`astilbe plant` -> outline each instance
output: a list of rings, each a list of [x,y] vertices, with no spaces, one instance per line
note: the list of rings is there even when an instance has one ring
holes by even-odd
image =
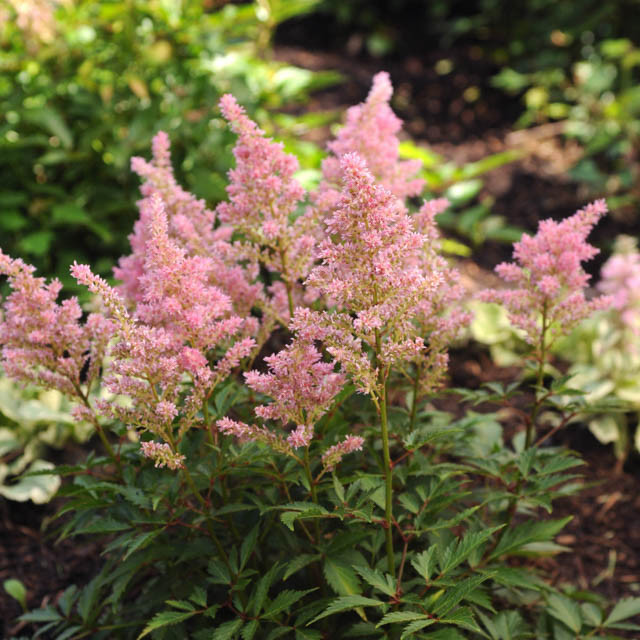
[[[101,435],[107,457],[91,455],[84,464],[58,469],[66,477],[60,536],[100,535],[104,546],[102,569],[88,585],[68,588],[55,602],[21,617],[55,638],[275,639],[382,638],[564,638],[603,634],[640,610],[640,599],[624,600],[606,615],[604,602],[593,595],[582,609],[579,594],[562,594],[527,568],[509,565],[509,556],[547,548],[567,520],[544,520],[537,513],[567,488],[578,459],[560,450],[516,438],[513,448],[488,440],[482,426],[500,427],[495,414],[452,415],[435,409],[432,400],[446,373],[448,347],[468,320],[456,272],[441,255],[435,217],[447,203],[430,200],[414,213],[405,198],[420,194],[415,165],[397,159],[399,121],[389,107],[391,87],[387,74],[379,74],[365,103],[352,109],[324,167],[324,180],[317,191],[306,195],[295,179],[297,161],[264,136],[230,95],[222,99],[223,114],[239,137],[226,202],[211,210],[178,186],[171,172],[168,137],[156,135],[151,162],[135,158],[133,168],[144,178],[139,220],[131,237],[132,251],[115,270],[122,283],[114,288],[85,265],[74,264],[71,273],[97,297],[85,323],[74,299],[57,304],[58,283],[47,285],[22,262],[3,256],[0,265],[14,291],[5,303],[1,329],[4,370],[24,382],[61,389],[77,401],[76,418],[91,421]],[[584,238],[605,207],[597,202],[563,223],[543,223],[539,234],[516,245],[517,265],[499,269],[518,289],[485,294],[504,303],[528,334],[542,372],[551,340],[606,301],[586,301],[580,261],[594,255]],[[494,384],[489,390],[466,391],[468,398],[500,404],[515,393]],[[540,390],[529,423],[553,396]],[[408,406],[397,400],[409,382]]]
[[[514,245],[514,263],[501,263],[495,268],[498,275],[508,283],[516,284],[514,288],[484,291],[481,296],[484,301],[502,303],[508,311],[511,323],[524,332],[525,340],[533,346],[533,358],[537,366],[536,383],[540,390],[548,351],[558,338],[569,333],[574,327],[597,310],[607,308],[612,302],[609,297],[603,296],[588,300],[584,293],[590,277],[584,270],[581,263],[597,256],[598,250],[586,241],[588,234],[607,210],[605,200],[598,200],[561,222],[549,219],[541,222],[536,236],[523,235],[522,240]],[[538,398],[534,406],[533,417],[527,428],[526,446],[531,445],[539,405]]]

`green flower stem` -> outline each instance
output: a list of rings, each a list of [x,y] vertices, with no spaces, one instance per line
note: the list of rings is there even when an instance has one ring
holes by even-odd
[[[309,447],[307,446],[304,453],[304,466],[307,479],[309,483],[312,499],[315,504],[319,504],[318,502],[317,489],[311,472],[309,454]],[[315,543],[320,545],[321,536],[319,524],[316,518],[314,522]]]
[[[392,477],[392,470],[390,454],[387,412],[387,401],[386,382],[384,383],[380,405],[384,469],[385,475],[385,517],[386,525],[385,529],[386,539],[386,548],[389,573],[395,578],[395,565],[393,545],[393,529],[392,498],[393,494]]]
[[[540,342],[538,350],[538,365],[536,377],[536,388],[535,392],[536,396],[530,421],[527,425],[525,445],[525,450],[532,446],[536,422],[541,406],[542,400],[538,395],[539,391],[542,386],[544,378],[544,367],[546,356],[546,333],[548,329],[547,319],[548,311],[546,302],[544,303],[542,315],[542,324]]]
[[[422,366],[417,364],[415,375],[413,387],[413,395],[411,407],[410,417],[409,432],[413,431],[415,427],[418,403],[418,399],[419,383],[422,371]]]
[[[386,549],[389,573],[395,578],[395,562],[393,546],[393,515],[392,511],[393,491],[392,465],[390,454],[387,408],[387,390],[386,385],[388,374],[388,368],[384,369],[380,366],[379,356],[382,352],[382,341],[380,331],[375,330],[375,362],[379,372],[380,396],[377,403],[380,415],[381,425],[383,456],[383,464],[385,479],[385,527]],[[377,292],[374,288],[374,303],[377,303]]]
[[[88,399],[88,393],[85,395],[79,385],[72,381],[73,385],[78,396],[86,407],[91,411],[93,417],[92,422],[103,445],[109,456],[117,467],[120,476],[122,476],[122,465],[119,456],[117,456],[108,440],[95,412]]]

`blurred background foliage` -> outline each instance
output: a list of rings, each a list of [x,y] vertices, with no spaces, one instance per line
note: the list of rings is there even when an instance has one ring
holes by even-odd
[[[322,0],[312,18],[326,21],[318,33],[334,33],[346,50],[379,58],[418,56],[440,49],[444,56],[435,69],[440,73],[451,73],[454,62],[446,51],[459,46],[467,47],[472,59],[484,59],[496,68],[493,85],[522,99],[522,115],[513,126],[526,127],[555,123],[566,138],[579,144],[580,152],[569,175],[585,188],[582,197],[611,196],[610,205],[617,214],[637,217],[640,198],[640,49],[640,0],[582,0],[578,2],[559,2],[552,0],[390,0],[379,2],[364,0]]]
[[[233,138],[219,116],[216,104],[223,93],[232,91],[253,117],[302,159],[302,180],[313,185],[324,152],[300,135],[337,119],[333,113],[304,113],[294,106],[309,99],[310,92],[339,81],[338,73],[309,71],[274,59],[272,45],[278,27],[306,23],[307,45],[340,50],[387,59],[465,45],[495,65],[494,86],[522,97],[522,114],[516,125],[524,127],[555,123],[583,149],[570,175],[589,189],[589,196],[612,195],[611,209],[636,213],[639,196],[640,78],[639,20],[640,0],[564,3],[547,0],[433,0],[390,0],[375,3],[368,0],[261,0],[238,2],[219,0],[0,0],[0,228],[3,250],[34,263],[44,275],[56,275],[74,291],[67,267],[73,260],[90,261],[102,275],[109,275],[113,262],[128,249],[127,236],[136,217],[138,181],[128,168],[132,155],[148,155],[152,135],[161,128],[170,134],[178,180],[212,205],[224,197],[225,174],[230,165]],[[502,153],[461,168],[407,142],[404,154],[423,159],[429,194],[449,196],[454,205],[440,223],[474,247],[489,239],[511,242],[520,231],[491,213],[491,201],[478,199],[481,174],[516,158]]]
[[[149,155],[151,136],[161,128],[170,134],[178,180],[198,195],[214,203],[224,196],[225,172],[230,167],[233,138],[218,113],[217,104],[221,94],[232,91],[253,117],[266,126],[266,113],[290,103],[305,101],[309,91],[337,81],[337,73],[315,73],[272,60],[271,41],[274,28],[284,19],[311,10],[316,0],[270,0],[238,5],[211,1],[139,0],[0,0],[0,232],[3,250],[35,264],[44,275],[56,275],[74,289],[67,267],[74,260],[91,262],[101,274],[109,275],[114,260],[128,250],[127,237],[137,216],[134,204],[138,194],[138,181],[128,168],[132,155]],[[305,148],[307,161],[320,164]]]

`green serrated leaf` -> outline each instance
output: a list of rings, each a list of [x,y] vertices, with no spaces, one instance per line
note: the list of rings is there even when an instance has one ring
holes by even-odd
[[[338,478],[334,472],[332,478],[334,490],[340,502],[345,502],[345,494],[344,489]]]
[[[559,594],[551,594],[548,598],[548,606],[547,610],[549,614],[564,624],[576,633],[579,633],[582,627],[582,617],[579,605],[574,601],[567,597]]]
[[[438,621],[434,619],[429,619],[427,620],[417,620],[411,623],[404,628],[401,636],[401,640],[405,640],[405,638],[410,638],[418,631],[434,624]]]
[[[602,623],[603,617],[603,612],[601,608],[594,604],[589,602],[587,602],[580,605],[582,612],[583,617],[586,622],[592,626],[598,626]]]
[[[197,605],[201,607],[207,607],[207,592],[203,587],[198,585],[194,589],[189,598],[193,602]]]
[[[50,622],[62,620],[62,616],[52,607],[50,606],[43,609],[37,609],[34,611],[30,611],[21,615],[18,619],[23,622]]]
[[[195,611],[195,607],[193,603],[187,601],[181,600],[166,600],[165,603],[170,606],[183,611],[188,611],[190,612]]]
[[[428,583],[433,572],[435,561],[434,556],[437,546],[433,545],[428,549],[418,554],[411,559],[411,564],[418,574]]]
[[[511,529],[507,530],[500,540],[490,557],[492,559],[521,550],[525,545],[538,542],[546,542],[560,531],[573,518],[570,516],[559,520],[540,521],[527,521]]]
[[[267,596],[268,590],[275,579],[280,568],[280,565],[275,564],[264,576],[261,577],[256,586],[251,598],[251,611],[253,615],[258,615],[262,609]]]
[[[249,558],[255,547],[257,541],[260,528],[259,524],[256,524],[242,542],[240,553],[240,569],[242,570],[245,566]]]
[[[211,582],[214,584],[219,584],[226,585],[231,583],[231,577],[228,569],[221,559],[215,558],[209,562],[207,570],[211,577]]]
[[[240,619],[224,622],[223,624],[216,628],[210,640],[230,640],[239,632],[243,625],[243,621]]]
[[[439,616],[444,616],[471,593],[483,582],[488,579],[491,575],[477,575],[461,581],[451,588],[446,589],[445,594],[438,598],[433,606],[433,613]]]
[[[348,610],[354,610],[363,607],[374,607],[383,606],[385,603],[381,601],[358,595],[351,595],[339,597],[332,601],[327,608],[323,612],[308,623],[308,625],[312,624],[317,621],[333,614]]]
[[[246,624],[242,629],[241,636],[242,640],[253,640],[255,634],[259,627],[259,620],[252,620]]]
[[[263,612],[264,617],[272,617],[289,608],[293,604],[308,594],[316,590],[316,588],[314,588],[302,591],[286,590],[280,592],[277,596],[265,609],[264,614]]]
[[[77,605],[78,612],[84,623],[95,620],[101,609],[98,603],[100,596],[103,583],[103,578],[101,574],[98,574],[82,589]]]
[[[477,548],[489,539],[492,535],[504,526],[501,526],[468,533],[461,539],[453,542],[449,544],[444,553],[440,563],[440,569],[441,575],[445,575],[468,559]]]
[[[467,607],[461,607],[445,617],[439,619],[442,624],[451,624],[479,634],[485,637],[487,637],[486,633],[479,627],[475,620],[471,609]]]
[[[156,530],[150,531],[135,537],[132,542],[132,543],[127,546],[127,550],[123,558],[123,561],[127,559],[135,552],[148,546],[162,531],[158,529]]]
[[[614,607],[605,620],[603,624],[606,627],[621,621],[640,614],[640,597],[622,598]]]
[[[282,579],[284,581],[309,564],[320,559],[322,555],[316,554],[302,554],[295,557],[287,563],[285,572]]]
[[[386,614],[376,626],[376,628],[387,624],[412,622],[418,620],[422,620],[431,619],[428,615],[417,612],[405,611],[395,611]]]
[[[375,588],[390,596],[395,596],[396,592],[396,586],[390,575],[383,575],[380,571],[374,570],[366,566],[353,566],[354,570],[370,585]]]
[[[339,595],[346,596],[359,594],[361,590],[360,583],[352,567],[339,558],[326,557],[323,567],[325,576],[332,589]]]
[[[60,609],[65,616],[69,616],[71,612],[72,607],[77,598],[79,594],[78,589],[75,585],[70,585],[63,593],[58,600],[58,605]]]
[[[78,631],[82,629],[82,627],[78,625],[74,625],[64,630],[63,633],[56,635],[56,640],[66,640],[73,637]]]
[[[138,636],[138,640],[157,629],[167,626],[174,625],[186,620],[193,616],[197,612],[186,612],[186,613],[175,611],[165,611],[156,614],[144,629],[142,633]]]

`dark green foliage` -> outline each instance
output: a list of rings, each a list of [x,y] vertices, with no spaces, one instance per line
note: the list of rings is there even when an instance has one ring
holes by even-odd
[[[60,470],[70,477],[62,491],[66,498],[61,536],[90,535],[103,539],[104,567],[88,585],[69,587],[55,605],[27,613],[21,618],[38,626],[39,633],[52,638],[219,638],[238,639],[291,637],[304,639],[341,638],[529,638],[536,627],[540,637],[556,638],[592,632],[607,638],[605,629],[640,629],[628,621],[640,611],[638,599],[621,600],[613,609],[596,597],[552,589],[533,569],[510,566],[509,557],[564,552],[553,540],[569,519],[540,519],[540,506],[550,511],[554,495],[575,478],[571,471],[581,461],[560,449],[523,448],[518,436],[513,449],[496,443],[488,454],[474,442],[481,437],[468,417],[457,421],[445,413],[423,412],[415,434],[406,434],[391,451],[398,461],[394,475],[394,515],[396,522],[396,578],[386,572],[383,521],[384,505],[383,478],[373,455],[349,456],[330,477],[327,473],[317,481],[318,505],[311,500],[307,478],[300,467],[255,444],[238,445],[225,438],[212,448],[195,432],[189,435],[189,471],[206,507],[197,502],[184,474],[154,467],[138,457],[137,445],[121,444],[122,476],[107,460],[90,458],[85,466]],[[355,395],[344,399],[310,453],[361,422],[362,401]],[[232,409],[242,415],[251,409],[244,399]],[[514,392],[494,385],[490,390],[499,396]],[[508,517],[515,499],[522,515]]]

